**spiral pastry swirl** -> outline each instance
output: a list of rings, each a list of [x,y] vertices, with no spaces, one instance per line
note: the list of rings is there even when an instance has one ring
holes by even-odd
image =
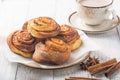
[[[12,33],[8,36],[7,41],[8,44],[10,49],[17,54],[21,55],[22,56],[27,58],[31,58],[33,53],[35,49],[35,46],[36,42],[35,38],[32,37],[31,34],[26,31],[16,30],[18,31],[16,31]]]
[[[70,26],[65,24],[63,25],[61,25],[60,28],[60,32],[58,36],[56,37],[62,40],[68,44],[70,47],[71,45],[71,49],[72,51],[78,48],[78,46],[79,48],[82,42],[81,38],[80,40],[80,36],[77,31],[78,30],[76,30]]]
[[[26,29],[26,25],[27,26],[27,30],[32,34],[32,36],[36,37],[37,38],[46,38],[53,37],[57,35],[58,35],[59,31],[60,31],[60,27],[58,23],[57,25],[57,22],[51,18],[47,17],[41,17],[37,18],[30,20],[26,23],[23,25],[23,29]]]
[[[51,38],[46,40],[45,44],[41,43],[41,42],[36,45],[35,52],[33,55],[33,60],[35,60],[35,61],[43,63],[44,62],[48,62],[48,61],[55,64],[61,64],[69,60],[69,59],[71,55],[71,51],[69,46],[63,41],[59,39],[55,38]]]

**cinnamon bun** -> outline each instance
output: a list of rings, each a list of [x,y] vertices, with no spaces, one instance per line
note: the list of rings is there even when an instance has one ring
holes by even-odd
[[[60,32],[58,36],[56,37],[62,40],[68,44],[71,48],[72,51],[80,47],[82,43],[82,39],[81,41],[80,36],[77,31],[78,30],[76,30],[70,26],[65,24],[66,25],[61,25],[60,28]]]
[[[12,33],[8,36],[7,41],[8,45],[12,52],[13,51],[15,53],[27,58],[31,58],[33,53],[35,49],[35,46],[36,42],[35,38],[32,37],[31,34],[26,31],[16,30],[18,31],[16,31]]]
[[[47,63],[45,62],[49,63],[48,62],[56,64],[62,64],[69,60],[69,59],[71,55],[71,51],[69,46],[63,41],[59,39],[55,38],[49,38],[51,39],[47,39],[45,43],[41,43],[41,42],[36,45],[35,50],[35,51],[32,58],[34,59],[32,60],[34,60],[41,63]]]
[[[31,34],[33,36],[37,38],[46,38],[53,37],[57,35],[58,35],[59,31],[60,31],[60,27],[58,23],[54,20],[52,18],[46,17],[38,17],[40,18],[35,18],[30,20],[23,25],[23,29],[26,29],[27,27],[27,29]]]
[[[27,30],[28,21],[27,21],[23,24],[22,29],[23,30]]]

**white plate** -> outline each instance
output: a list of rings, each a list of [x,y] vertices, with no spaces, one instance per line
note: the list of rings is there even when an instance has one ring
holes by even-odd
[[[77,12],[73,12],[72,15],[71,13],[68,19],[69,22],[73,27],[83,31],[92,33],[99,32],[104,32],[112,29],[116,27],[117,25],[118,27],[119,21],[119,17],[116,15],[114,15],[112,19],[108,19],[103,22],[102,24],[94,26],[87,25],[81,20],[77,14]]]
[[[83,42],[83,45],[78,49],[73,52],[72,53],[70,60],[64,64],[60,65],[53,65],[41,64],[36,62],[31,59],[28,59],[18,55],[12,52],[9,48],[6,42],[5,46],[6,50],[5,51],[5,55],[10,62],[15,62],[23,64],[27,66],[28,66],[36,68],[47,69],[54,69],[63,68],[67,67],[72,66],[81,62],[90,54],[84,54],[88,51],[94,51],[98,49],[98,48],[86,35],[86,34],[79,30],[78,31]]]

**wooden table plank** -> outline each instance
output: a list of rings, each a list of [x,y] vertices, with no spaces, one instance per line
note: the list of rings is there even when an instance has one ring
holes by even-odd
[[[56,6],[56,0],[49,0],[51,1],[45,0],[31,0],[30,3],[29,8],[30,6],[29,11],[29,13],[27,18],[29,19],[41,16],[46,16],[54,18],[55,16],[55,14],[56,10],[55,12]]]
[[[23,65],[19,64],[18,66],[17,77],[16,75],[16,80],[53,80],[53,71],[49,70],[44,70],[38,69],[27,67]]]
[[[114,0],[113,5],[112,6],[118,16],[120,16],[120,0]]]
[[[76,5],[76,0],[57,0],[56,5],[56,13],[55,18],[57,22],[61,25],[62,24],[70,24],[68,22],[68,18],[70,14],[77,10]]]
[[[54,80],[65,80],[65,78],[74,77],[90,77],[91,75],[87,73],[89,72],[80,70],[80,68],[79,64],[68,68],[66,68],[62,69],[54,70]]]
[[[120,5],[120,0],[114,0],[113,8],[114,8],[116,13],[119,17],[120,18],[120,7],[119,3]],[[120,25],[117,27],[117,31],[120,39]],[[120,24],[120,20],[119,21]]]
[[[95,43],[100,47],[100,51],[104,53],[106,55],[110,57],[114,57],[119,58],[120,56],[119,52],[120,54],[119,47],[120,49],[119,40],[118,34],[116,28],[112,30],[105,33],[97,34],[87,34],[89,37],[90,38],[92,39],[94,43]]]
[[[18,1],[20,2],[5,1],[4,2],[3,1],[1,5],[0,3],[0,30],[1,34],[0,35],[0,47],[1,51],[0,56],[0,80],[14,80],[16,75],[17,65],[16,63],[10,63],[6,58],[4,54],[6,54],[6,48],[5,46],[6,42],[6,38],[8,35],[9,34],[13,31],[17,29],[20,29],[21,27],[21,26],[25,20],[26,12],[26,4],[25,0],[24,2]]]

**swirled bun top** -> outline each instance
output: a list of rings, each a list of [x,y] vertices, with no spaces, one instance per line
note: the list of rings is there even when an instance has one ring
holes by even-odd
[[[45,63],[48,62],[46,63],[50,62],[56,64],[62,64],[68,61],[71,56],[71,51],[69,46],[63,41],[59,39],[55,38],[51,38],[46,40],[45,44],[41,43],[41,42],[36,45],[35,52],[33,56],[33,60],[34,60],[41,63]]]
[[[58,38],[62,40],[68,44],[71,48],[72,51],[80,47],[82,43],[82,39],[81,41],[80,36],[77,31],[77,30],[72,27],[68,25],[64,24],[65,25],[61,25],[60,28],[60,32],[57,37]]]
[[[18,31],[15,31],[8,36],[7,41],[9,46],[12,51],[22,56],[30,58],[32,55],[35,49],[36,39],[35,38],[31,36],[31,34],[26,31],[16,30]]]
[[[59,34],[60,28],[59,24],[54,20],[52,18],[48,17],[37,17],[39,18],[35,18],[30,20],[23,25],[23,29],[27,29],[32,35],[33,36],[37,38],[46,38],[53,37]]]

